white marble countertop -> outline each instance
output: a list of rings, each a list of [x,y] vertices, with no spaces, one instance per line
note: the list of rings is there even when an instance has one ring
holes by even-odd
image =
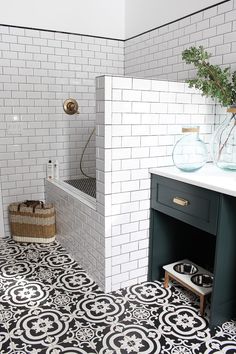
[[[215,191],[225,194],[236,197],[236,172],[223,170],[208,162],[204,167],[194,172],[184,172],[175,167],[176,166],[155,168],[149,170],[150,173],[162,176],[183,182],[204,188]]]

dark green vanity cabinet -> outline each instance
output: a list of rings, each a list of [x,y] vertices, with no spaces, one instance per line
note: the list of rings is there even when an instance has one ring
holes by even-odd
[[[218,325],[225,321],[235,318],[236,314],[236,198],[229,195],[223,194],[187,183],[177,181],[173,179],[152,174],[151,193],[150,249],[149,252],[149,280],[161,280],[165,274],[161,266],[184,259],[188,259],[202,267],[214,273],[214,281],[211,299],[210,326]]]

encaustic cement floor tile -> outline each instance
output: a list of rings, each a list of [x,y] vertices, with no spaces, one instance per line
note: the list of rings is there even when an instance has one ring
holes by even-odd
[[[144,354],[161,353],[161,335],[155,327],[151,326],[136,325],[130,322],[124,322],[122,321],[110,326],[106,327],[103,333],[103,336],[97,339],[96,344],[96,348],[99,354],[120,354],[137,353]]]
[[[229,321],[213,330],[209,330],[207,316],[203,319],[199,314],[199,299],[191,293],[174,283],[166,290],[160,282],[145,282],[105,295],[98,286],[57,242],[48,245],[40,244],[20,244],[6,238],[0,241],[0,354],[7,354],[95,354],[227,354],[236,354],[236,325],[234,321]]]

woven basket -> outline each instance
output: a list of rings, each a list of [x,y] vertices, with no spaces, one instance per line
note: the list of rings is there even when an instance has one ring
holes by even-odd
[[[9,205],[9,217],[10,221],[11,233],[13,240],[21,242],[28,242],[47,243],[51,242],[55,240],[56,229],[55,222],[55,210],[52,204],[45,204],[39,201],[26,201],[22,203],[13,203]]]

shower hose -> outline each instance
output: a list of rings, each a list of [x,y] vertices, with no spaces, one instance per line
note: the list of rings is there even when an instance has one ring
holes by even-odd
[[[83,171],[82,163],[84,155],[84,154],[89,143],[96,129],[97,128],[93,128],[93,129],[83,149],[80,160],[80,170],[82,174],[86,177],[90,179],[95,179],[95,178],[88,175]]]

